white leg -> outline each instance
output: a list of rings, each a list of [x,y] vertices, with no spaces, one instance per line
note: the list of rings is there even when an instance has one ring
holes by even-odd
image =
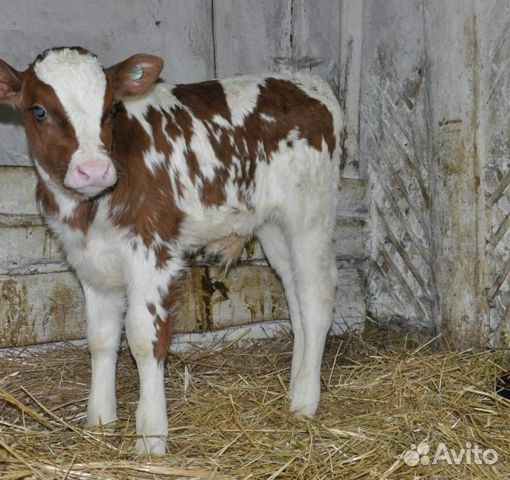
[[[292,269],[290,249],[287,241],[280,226],[273,222],[267,222],[258,230],[257,235],[261,243],[265,254],[269,262],[281,279],[284,287],[290,316],[294,339],[289,390],[289,395],[292,399],[293,386],[303,358],[304,346],[304,335],[294,279],[294,274]]]
[[[304,349],[302,361],[294,381],[291,405],[291,411],[300,416],[310,417],[314,415],[318,407],[320,395],[320,375],[322,359],[326,338],[331,325],[335,297],[336,277],[336,270],[331,266],[335,264],[332,242],[327,233],[319,230],[301,232],[292,236],[291,241],[292,260],[295,276],[297,293],[304,333]]]
[[[88,345],[91,356],[92,375],[90,392],[87,413],[87,426],[94,426],[104,425],[117,419],[116,408],[115,377],[117,353],[122,325],[122,319],[125,308],[125,297],[122,293],[105,294],[83,284],[86,301],[87,321],[87,333]]]
[[[135,359],[138,370],[140,385],[140,395],[136,413],[136,433],[145,437],[136,441],[135,450],[140,453],[144,452],[158,454],[165,454],[165,441],[168,433],[167,414],[164,387],[164,363],[156,358],[154,352],[154,344],[157,334],[153,316],[148,311],[145,305],[130,306],[126,319],[126,333],[131,352]]]
[[[135,449],[138,453],[164,454],[166,450],[166,440],[168,433],[168,425],[164,383],[164,363],[170,334],[169,323],[175,298],[175,292],[174,285],[170,283],[180,268],[180,263],[175,262],[164,269],[153,269],[143,265],[130,286],[128,311],[126,317],[126,333],[131,352],[135,359],[138,369],[140,384],[140,395],[136,413],[136,428],[137,434],[144,436],[136,442]]]

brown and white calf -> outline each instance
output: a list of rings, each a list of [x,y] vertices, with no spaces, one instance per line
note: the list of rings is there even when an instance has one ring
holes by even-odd
[[[136,414],[137,433],[144,436],[136,443],[136,450],[163,454],[168,429],[163,376],[173,308],[176,301],[175,285],[185,265],[186,253],[205,247],[230,262],[247,238],[256,236],[284,285],[292,323],[294,342],[290,385],[291,411],[303,416],[314,416],[320,397],[320,367],[326,336],[331,324],[335,293],[336,271],[332,240],[335,221],[335,202],[339,171],[341,117],[339,105],[328,85],[319,79],[303,76],[257,76],[172,86],[157,81],[164,62],[157,56],[137,55],[104,69],[95,56],[78,47],[46,50],[22,73],[0,60],[0,100],[18,106],[24,113],[27,138],[39,178],[36,195],[47,223],[59,239],[83,286],[87,309],[87,333],[92,362],[92,377],[87,419],[89,425],[106,424],[116,419],[115,371],[117,350],[123,326],[140,375],[140,396]]]

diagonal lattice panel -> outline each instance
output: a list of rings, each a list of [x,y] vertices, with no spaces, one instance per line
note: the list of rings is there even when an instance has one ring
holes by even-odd
[[[423,11],[420,1],[402,2],[392,1],[385,4],[384,10],[373,4],[365,4],[364,17],[364,34],[362,100],[361,112],[362,130],[361,143],[362,153],[367,160],[371,192],[371,266],[368,282],[368,308],[372,315],[397,325],[402,321],[402,328],[414,328],[430,332],[432,328],[432,289],[430,225],[430,191],[428,183],[428,133],[426,117],[427,92],[424,87],[426,69],[423,28]],[[390,26],[396,23],[405,26],[404,31],[397,31]],[[406,55],[396,54],[405,50]]]
[[[510,116],[508,106],[510,98],[510,61],[508,55],[510,47],[510,6],[505,1],[491,1],[479,9],[480,41],[484,61],[482,72],[481,104],[483,108],[482,117],[481,136],[484,140],[483,184],[485,201],[485,218],[486,226],[485,239],[486,269],[485,296],[489,306],[488,334],[490,342],[495,345],[501,342],[508,343],[510,311],[510,150]]]

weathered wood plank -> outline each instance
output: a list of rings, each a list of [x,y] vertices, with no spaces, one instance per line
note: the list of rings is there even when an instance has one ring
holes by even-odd
[[[342,178],[339,187],[337,205],[337,219],[335,235],[336,249],[336,257],[340,260],[366,260],[369,256],[369,249],[370,227],[368,214],[370,202],[367,185],[367,181],[346,178]]]
[[[214,0],[214,29],[217,77],[225,77],[234,75],[280,71],[289,71],[316,74],[328,81],[337,93],[339,80],[340,12],[340,3],[335,0],[322,0],[319,6],[308,0],[281,0],[276,2],[268,0]]]
[[[366,315],[365,291],[364,284],[365,284],[364,275],[356,268],[338,268],[338,284],[333,324],[332,328],[334,332],[341,333],[351,330],[358,330],[363,329]]]
[[[216,77],[221,78],[243,74],[271,72],[289,70],[284,60],[293,56],[290,40],[292,33],[292,6],[293,0],[246,0],[242,1],[234,0],[213,0],[215,57],[216,61]]]
[[[183,299],[176,314],[175,327],[177,331],[203,331],[269,320],[275,320],[288,318],[288,313],[281,283],[269,267],[243,265],[233,269],[226,276],[223,269],[212,267],[193,267],[189,269],[182,282]]]
[[[35,189],[37,181],[35,170],[32,166],[27,167],[15,166],[0,166],[0,213],[16,215],[37,215],[39,214],[35,199]]]
[[[57,260],[65,260],[65,255],[61,250],[58,243],[47,229],[41,225],[42,220],[39,216],[29,217],[27,221],[25,216],[16,216],[17,220],[22,221],[23,225],[11,226],[2,225],[4,215],[0,214],[0,259],[0,264],[26,264],[30,262]],[[368,256],[367,237],[368,239],[367,223],[365,219],[357,218],[345,218],[337,220],[336,233],[336,255],[338,259],[347,260],[363,260]],[[250,263],[260,265],[268,265],[260,245],[256,240],[252,240],[244,248],[240,259],[240,263]],[[209,258],[198,253],[193,259],[193,264],[213,266],[217,263],[214,258]],[[32,224],[33,217],[38,220]]]
[[[363,0],[341,0],[340,23],[340,55],[339,64],[340,68],[339,77],[339,98],[344,112],[343,155],[342,176],[348,178],[366,178],[367,174],[366,163],[360,153],[359,145],[360,137],[360,114],[361,80],[363,25]]]
[[[363,218],[368,218],[370,201],[370,197],[368,189],[368,182],[364,180],[341,178],[339,185],[337,211],[337,218],[340,219]]]
[[[480,298],[483,287],[484,242],[481,237],[480,213],[483,209],[483,196],[481,190],[481,164],[477,141],[477,128],[480,103],[480,54],[474,3],[457,0],[446,2],[431,0],[425,3],[430,90],[435,95],[431,98],[430,121],[432,167],[431,172],[432,194],[432,241],[434,253],[433,264],[435,284],[434,318],[443,337],[450,344],[462,347],[485,343],[481,326],[486,315],[487,303]]]
[[[287,64],[294,71],[317,75],[329,82],[335,93],[339,92],[339,83],[340,13],[340,2],[336,0],[322,0],[318,3],[307,0],[294,0],[292,4],[292,37],[291,41],[292,57],[286,60]]]
[[[85,316],[84,305],[81,290],[74,275],[69,272],[56,272],[31,275],[0,275],[0,347],[17,346],[72,339],[82,338],[85,330]]]
[[[480,74],[476,145],[482,168],[481,181],[482,198],[479,212],[481,233],[480,237],[486,243],[484,264],[481,270],[485,276],[482,301],[487,303],[488,308],[487,315],[480,315],[480,330],[491,346],[510,345],[510,283],[508,267],[510,263],[510,198],[509,194],[510,172],[508,160],[510,156],[510,75],[508,57],[510,46],[510,3],[499,0],[476,0],[475,5],[475,26],[479,44]]]
[[[370,223],[371,235],[371,264],[368,285],[368,310],[374,317],[392,324],[409,323],[407,327],[432,332],[434,328],[432,313],[432,273],[430,264],[432,255],[430,236],[430,200],[428,143],[427,90],[423,84],[426,77],[426,59],[423,3],[419,0],[406,1],[391,0],[383,2],[363,2],[363,66],[361,114],[362,120],[360,154],[367,160],[370,183],[371,205]]]
[[[368,256],[368,246],[367,244],[369,231],[367,221],[363,219],[349,219],[345,220],[337,221],[336,228],[336,236],[335,240],[336,244],[336,258],[343,260],[365,260]]]
[[[182,298],[173,321],[173,332],[202,332],[266,321],[288,319],[288,314],[284,293],[279,280],[268,266],[242,265],[232,269],[226,277],[223,270],[214,267],[196,266],[187,269],[181,281]],[[51,270],[51,264],[41,265],[40,273],[35,268],[29,273],[23,271],[0,274],[0,347],[17,346],[85,338],[85,317],[82,291],[74,274],[62,269],[62,264],[55,263],[55,270]],[[356,269],[339,269],[339,300],[335,322],[337,331],[358,328],[363,324],[364,308],[361,279]]]
[[[23,264],[45,260],[63,260],[64,256],[57,242],[43,225],[32,226],[28,221],[25,225],[8,227],[1,225],[2,217],[0,213],[0,265],[7,264]],[[38,216],[34,217],[39,221],[43,220]],[[32,221],[32,216],[28,218]]]

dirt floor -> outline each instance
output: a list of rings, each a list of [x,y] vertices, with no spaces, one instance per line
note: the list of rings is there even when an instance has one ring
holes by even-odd
[[[234,344],[220,351],[198,349],[186,355],[170,355],[167,362],[167,392],[170,426],[167,456],[151,458],[135,456],[130,449],[134,442],[134,420],[138,383],[134,362],[127,351],[121,352],[118,370],[119,421],[114,428],[97,432],[83,430],[90,373],[87,349],[70,345],[49,351],[3,353],[0,359],[0,479],[157,479],[161,478],[240,479],[510,479],[510,401],[495,393],[497,378],[510,367],[502,352],[433,352],[427,346],[372,327],[363,337],[355,334],[330,339],[327,346],[322,379],[323,396],[319,415],[312,421],[298,421],[288,414],[287,387],[291,354],[290,336],[262,341],[243,349]]]

